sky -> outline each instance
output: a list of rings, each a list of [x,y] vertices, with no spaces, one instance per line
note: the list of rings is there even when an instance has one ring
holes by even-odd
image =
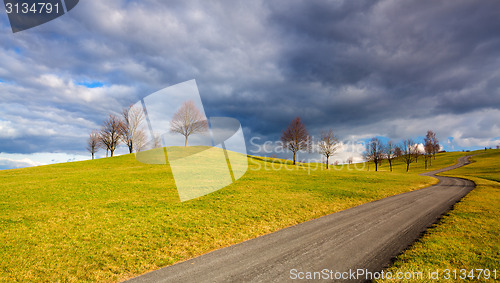
[[[434,130],[444,149],[448,151],[496,147],[500,141],[500,1],[428,0],[400,1],[259,0],[245,1],[84,0],[68,13],[50,22],[22,32],[12,33],[5,9],[0,7],[0,169],[4,169],[88,159],[91,155],[84,149],[91,129],[98,129],[107,115],[137,102],[140,98],[169,86],[195,79],[207,116],[233,117],[241,121],[249,153],[268,155],[259,145],[280,140],[281,133],[296,116],[300,116],[311,135],[318,136],[321,131],[332,129],[339,138],[359,149],[359,143],[375,136],[394,141],[410,138],[421,141],[427,130]],[[124,147],[117,153],[126,153]]]

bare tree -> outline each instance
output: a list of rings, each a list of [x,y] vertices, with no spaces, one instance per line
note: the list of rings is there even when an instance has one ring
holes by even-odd
[[[296,155],[299,150],[305,150],[309,151],[311,148],[311,140],[308,132],[305,126],[301,121],[300,117],[296,117],[291,123],[286,130],[282,131],[281,141],[283,142],[283,146],[293,152],[293,164],[296,165]]]
[[[435,138],[435,134],[430,130],[428,130],[425,139],[424,137],[424,141],[425,161],[425,169],[427,169],[427,161],[429,158],[429,166],[431,166],[431,158],[430,158],[434,153],[434,148],[433,139]]]
[[[436,135],[437,134],[431,131],[432,132],[431,141],[432,139],[433,151],[433,156],[435,160],[435,156],[438,151],[439,153],[440,147],[439,141],[436,136]]]
[[[326,169],[330,168],[329,167],[329,157],[333,155],[337,150],[339,145],[338,140],[335,136],[333,130],[329,130],[328,132],[322,132],[320,137],[320,141],[318,143],[318,149],[320,153],[326,157]]]
[[[208,131],[208,124],[205,118],[199,109],[195,106],[194,102],[190,100],[183,103],[179,110],[175,113],[172,119],[171,123],[170,132],[182,134],[185,138],[185,147],[188,143],[188,137],[193,134],[202,133]]]
[[[416,143],[414,144],[414,148],[413,150],[415,158],[415,162],[418,163],[418,157],[423,154],[420,149],[419,146],[420,145]]]
[[[382,142],[380,139],[374,137],[367,143],[366,147],[365,158],[369,161],[373,161],[375,166],[375,171],[378,171],[378,167],[380,164],[383,158],[384,150]]]
[[[143,129],[140,130],[136,135],[134,139],[135,140],[134,145],[135,151],[138,152],[142,151],[145,147],[146,148],[148,142],[148,138],[145,130]]]
[[[353,157],[351,156],[352,157],[348,157],[347,162],[349,164],[353,164]]]
[[[387,145],[385,148],[385,154],[390,166],[390,170],[392,173],[392,162],[396,157],[396,148],[398,148],[393,142],[392,140],[388,141]]]
[[[407,139],[402,142],[401,148],[402,152],[403,153],[402,158],[406,165],[406,173],[407,171],[408,173],[410,164],[415,160],[415,144],[412,139]]]
[[[402,156],[403,154],[400,146],[399,145],[395,145],[394,152],[396,158],[398,158]]]
[[[87,144],[87,149],[92,155],[92,160],[94,160],[95,154],[101,146],[101,142],[99,134],[97,131],[94,130],[90,133]]]
[[[101,147],[104,149],[106,149],[106,159],[109,155],[109,151],[110,149],[109,145],[112,143],[109,141],[109,137],[101,134],[102,133],[98,133],[100,134],[100,139]]]
[[[120,143],[123,133],[124,125],[120,118],[114,114],[110,114],[107,120],[104,121],[102,128],[100,132],[100,138],[103,145],[108,149],[112,158],[114,152]],[[108,157],[108,151],[107,154]]]
[[[158,148],[162,147],[161,136],[157,133],[153,133],[153,138],[152,142],[153,144],[153,148]]]
[[[122,112],[123,126],[124,124],[123,130],[122,139],[129,149],[129,153],[132,153],[135,148],[136,152],[138,148],[143,148],[145,144],[146,136],[145,131],[143,127],[143,123],[145,119],[145,115],[143,109],[140,107],[131,105],[127,108],[124,108]]]

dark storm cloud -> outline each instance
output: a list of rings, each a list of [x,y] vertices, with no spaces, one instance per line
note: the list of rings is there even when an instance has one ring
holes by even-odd
[[[119,112],[122,108],[159,89],[196,78],[208,116],[228,116],[240,119],[248,138],[256,136],[275,141],[294,116],[301,116],[313,135],[332,127],[341,137],[364,138],[371,135],[383,135],[395,139],[423,135],[430,126],[445,140],[450,136],[468,146],[493,145],[491,139],[500,135],[500,38],[499,1],[177,1],[89,1],[82,2],[66,16],[28,31],[12,34],[5,20],[0,21],[0,133],[1,151],[14,152],[64,151],[84,153],[86,134],[98,126],[109,112]],[[99,87],[87,89],[88,82]]]
[[[294,1],[286,9],[278,5],[271,5],[273,12],[271,19],[285,34],[287,48],[280,61],[283,72],[291,80],[309,82],[313,81],[336,87],[348,85],[366,87],[371,94],[365,100],[367,105],[360,108],[368,120],[382,117],[372,116],[376,112],[400,118],[401,113],[429,115],[429,108],[434,115],[439,112],[462,113],[500,104],[498,76],[500,41],[500,22],[497,12],[500,8],[500,2],[451,1],[346,1],[342,2],[320,1]],[[384,95],[378,96],[375,89],[380,89]],[[428,98],[425,105],[418,105],[419,102]],[[342,110],[339,116],[346,117],[347,112]],[[345,95],[336,91],[331,96]],[[401,111],[392,111],[396,108]]]

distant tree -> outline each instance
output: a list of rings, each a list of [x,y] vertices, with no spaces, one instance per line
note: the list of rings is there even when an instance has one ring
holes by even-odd
[[[373,162],[375,166],[375,171],[378,171],[378,167],[382,161],[382,160],[384,156],[384,148],[381,140],[377,138],[374,137],[367,143],[366,148],[365,157],[366,157],[368,161],[373,161]]]
[[[99,134],[97,131],[93,130],[90,134],[87,143],[87,150],[91,153],[92,157],[92,160],[94,160],[95,154],[102,145],[101,142]]]
[[[402,157],[403,160],[406,165],[406,172],[410,171],[409,170],[410,165],[415,159],[415,144],[411,139],[407,139],[402,142],[401,149],[403,154]]]
[[[398,158],[402,156],[403,154],[400,146],[399,145],[395,145],[394,152],[396,158]]]
[[[155,133],[153,135],[153,141],[152,139],[153,147],[154,148],[158,148],[162,147],[161,136],[159,134]]]
[[[140,129],[142,130],[138,133],[137,134],[134,139],[135,140],[134,144],[134,148],[136,152],[139,152],[146,148],[148,141],[146,132],[144,129]]]
[[[388,141],[388,142],[385,148],[385,154],[390,166],[390,170],[392,173],[392,162],[396,157],[396,150],[397,146],[392,142],[394,141]]]
[[[183,103],[179,110],[175,113],[172,119],[170,128],[170,132],[182,134],[185,138],[185,148],[187,145],[189,136],[193,134],[202,133],[208,131],[208,124],[205,118],[199,109],[195,106],[194,102],[190,100]]]
[[[414,153],[415,159],[415,163],[418,163],[418,159],[423,153],[420,149],[419,144],[416,144],[415,142],[413,151]]]
[[[338,140],[335,136],[333,130],[329,130],[328,132],[322,132],[320,137],[320,141],[318,143],[318,147],[319,153],[326,157],[326,169],[330,168],[329,167],[329,157],[333,156],[333,154],[337,151],[338,147]]]
[[[436,153],[439,152],[440,148],[439,142],[436,136],[436,133],[431,130],[428,130],[426,135],[426,139],[429,139],[430,143],[432,146],[432,156],[435,158]]]
[[[348,158],[347,161],[348,164],[353,164],[353,157],[352,156]]]
[[[427,161],[429,158],[429,166],[431,166],[431,156],[434,155],[434,143],[433,139],[435,138],[435,134],[430,130],[428,130],[425,139],[424,137],[424,141],[425,161],[425,169],[427,169]]]
[[[293,152],[293,164],[296,165],[296,155],[299,150],[305,150],[309,151],[311,148],[311,140],[308,132],[305,126],[301,121],[300,117],[296,117],[287,128],[282,133],[281,140],[283,143],[283,147]]]
[[[100,139],[102,143],[107,149],[107,157],[109,151],[112,158],[114,152],[122,140],[124,125],[121,119],[117,116],[113,114],[110,114],[107,120],[105,120],[101,129],[100,134]]]
[[[135,150],[137,151],[143,148],[145,144],[146,140],[146,133],[143,127],[143,123],[145,119],[145,115],[143,109],[140,107],[132,105],[131,104],[128,108],[124,108],[122,112],[123,125],[125,126],[123,128],[122,139],[129,149],[129,153],[131,153]]]
[[[433,133],[433,139],[432,137],[433,147],[433,156],[434,160],[437,152],[438,153],[440,151],[440,147],[439,140],[437,138],[435,133]]]

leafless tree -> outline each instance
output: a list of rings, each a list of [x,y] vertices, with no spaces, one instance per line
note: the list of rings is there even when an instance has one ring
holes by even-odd
[[[338,147],[338,140],[335,136],[333,130],[329,130],[328,132],[322,132],[317,146],[318,146],[319,153],[325,156],[326,158],[326,169],[330,168],[329,167],[329,157],[331,156],[337,151]]]
[[[145,118],[144,110],[140,107],[131,105],[127,108],[123,109],[122,113],[123,125],[124,125],[123,130],[122,139],[129,149],[129,153],[132,153],[134,149],[137,151],[144,147],[146,140],[146,134],[143,125]]]
[[[394,141],[388,141],[388,142],[385,148],[385,154],[387,159],[390,166],[390,170],[392,173],[392,162],[396,157],[396,150],[397,146],[392,142]]]
[[[353,157],[351,156],[352,157],[348,157],[347,162],[349,164],[353,164]]]
[[[311,148],[311,139],[307,130],[305,126],[301,121],[300,117],[296,117],[291,123],[286,130],[282,131],[281,141],[283,142],[283,146],[287,149],[293,152],[293,164],[296,165],[296,155],[299,150],[304,150],[309,151]]]
[[[375,166],[375,171],[378,171],[378,167],[380,164],[383,158],[384,154],[384,150],[382,142],[380,139],[374,137],[367,143],[366,147],[365,158],[369,161],[373,161]]]
[[[414,146],[413,152],[414,152],[415,159],[415,163],[418,163],[418,157],[422,155],[422,153],[419,147],[419,144],[415,143]]]
[[[437,138],[435,133],[431,131],[432,134],[431,137],[433,148],[433,155],[434,159],[437,152],[439,152],[440,148],[439,140]]]
[[[194,102],[190,100],[183,103],[179,110],[175,113],[172,119],[171,123],[170,132],[182,134],[185,138],[185,147],[188,143],[188,137],[193,134],[202,133],[208,131],[208,124],[205,118],[199,109],[195,106]]]
[[[139,152],[146,149],[147,150],[158,148],[162,147],[161,135],[156,132],[152,132],[152,133],[149,137],[146,133],[142,138],[145,140],[141,140],[140,143],[142,146],[138,148],[136,146],[136,152]]]
[[[403,153],[402,158],[406,165],[406,173],[407,171],[408,173],[410,164],[415,160],[415,144],[412,139],[407,139],[402,142],[401,148],[402,152]]]
[[[396,158],[398,158],[402,156],[403,154],[400,146],[399,145],[395,145],[394,152]]]
[[[158,148],[162,147],[161,137],[158,133],[154,133],[153,135],[153,139],[152,144],[153,142],[153,148]]]
[[[94,160],[95,154],[102,145],[101,146],[101,142],[99,134],[97,131],[94,130],[90,133],[87,144],[87,149],[92,155],[92,160]]]
[[[430,130],[428,130],[425,138],[424,139],[425,160],[425,169],[427,169],[427,162],[429,158],[429,166],[431,166],[431,156],[434,155],[434,148],[433,139],[435,138],[435,134]]]
[[[102,128],[100,132],[100,138],[102,143],[110,153],[112,158],[114,152],[120,143],[123,133],[124,125],[120,118],[114,114],[110,114],[107,120],[104,121]],[[108,157],[108,151],[107,154]]]
[[[143,150],[147,147],[148,141],[148,137],[145,130],[143,129],[142,129],[135,135],[134,140],[134,144],[133,142],[135,152],[139,152]]]

